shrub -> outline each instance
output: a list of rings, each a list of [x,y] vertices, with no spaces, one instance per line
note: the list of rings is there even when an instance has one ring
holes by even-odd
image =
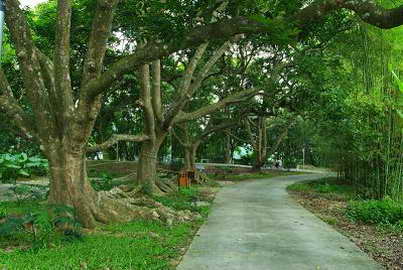
[[[0,237],[12,239],[14,236],[18,236],[26,238],[30,241],[32,250],[36,250],[42,248],[48,247],[50,243],[63,239],[70,240],[73,238],[81,238],[80,226],[75,220],[73,211],[71,208],[63,206],[50,206],[50,209],[43,209],[26,213],[25,214],[10,216],[6,216],[0,224]]]
[[[113,184],[112,182],[113,178],[110,174],[106,173],[101,173],[100,178],[93,179],[92,178],[91,183],[94,189],[98,191],[105,190],[109,190],[113,188]]]
[[[196,206],[196,202],[198,201],[199,195],[199,191],[195,188],[190,187],[188,188],[182,188],[176,193],[170,194],[165,196],[161,196],[155,197],[155,200],[159,202],[168,207],[172,208],[176,210],[189,210],[195,212],[199,212],[200,214],[201,208]]]
[[[6,218],[8,214],[8,212],[6,208],[2,206],[0,206],[0,219]]]
[[[394,201],[390,199],[385,199],[383,200],[376,200],[358,201],[354,201],[350,202],[347,211],[347,216],[356,221],[360,221],[369,224],[396,224],[400,223],[403,219],[403,206],[401,203]]]
[[[0,154],[0,181],[5,182],[15,182],[18,177],[28,177],[32,175],[32,174],[41,176],[46,174],[48,170],[48,164],[47,160],[40,158],[36,156],[32,157],[28,157],[24,152],[20,154]]]
[[[295,183],[291,185],[286,188],[291,191],[307,192],[312,190],[311,186],[306,183]]]
[[[13,186],[9,188],[9,191],[7,195],[17,200],[18,204],[24,201],[35,200],[42,200],[46,199],[47,195],[47,187],[38,185],[25,185],[21,184],[19,185],[13,185]]]

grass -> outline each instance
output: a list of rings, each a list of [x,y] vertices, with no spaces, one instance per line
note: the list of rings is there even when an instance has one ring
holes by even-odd
[[[197,206],[196,202],[201,199],[201,194],[198,188],[190,187],[191,188],[180,189],[178,193],[165,195],[166,196],[157,196],[153,198],[159,202],[168,207],[172,208],[176,210],[187,210],[198,213],[204,217],[207,217],[210,207],[208,206]]]
[[[87,236],[81,241],[76,241],[51,248],[35,251],[18,251],[8,252],[0,251],[0,260],[1,264],[7,266],[7,269],[42,269],[40,270],[50,269],[54,270],[61,269],[142,269],[146,270],[157,269],[170,269],[170,261],[181,255],[181,248],[187,245],[189,238],[193,236],[194,227],[191,223],[179,224],[169,227],[154,221],[137,220],[130,223],[118,224],[101,227],[95,232]]]
[[[160,270],[175,269],[175,263],[189,244],[199,226],[203,223],[204,219],[200,219],[196,221],[176,224],[169,226],[157,221],[137,220],[127,223],[123,223],[100,226],[93,231],[85,232],[83,238],[70,241],[66,241],[56,235],[48,247],[34,250],[30,247],[32,240],[32,235],[22,233],[11,237],[0,237],[0,269],[21,270],[30,269],[46,270],[83,269],[113,269]],[[189,189],[183,189],[179,193],[155,198],[163,204],[178,210],[187,210],[200,213],[202,217],[206,217],[209,211],[209,206],[196,206],[194,202],[200,199],[201,194],[197,188],[193,187]],[[7,214],[15,215],[44,209],[44,205],[37,202],[26,202],[19,204],[12,202],[0,202],[0,209],[6,209]]]
[[[352,199],[356,197],[356,193],[354,188],[350,185],[345,184],[341,182],[337,179],[332,177],[321,179],[320,180],[297,182],[287,187],[287,190],[296,192],[311,193],[317,193],[324,197],[329,199],[342,200],[348,200]]]
[[[306,174],[308,173],[298,172],[293,172],[273,171],[268,171],[270,172],[246,173],[238,174],[234,175],[230,174],[212,174],[208,175],[209,178],[217,180],[225,180],[237,182],[243,181],[247,180],[262,179],[270,178],[280,176],[295,175]]]
[[[17,215],[25,213],[34,211],[43,210],[44,206],[39,202],[41,201],[23,201],[19,202],[13,201],[3,201],[5,202],[0,202],[0,211],[1,213],[4,209],[4,212],[8,214],[13,214]]]
[[[295,183],[286,188],[290,191],[316,195],[326,199],[342,201],[348,202],[348,206],[345,212],[345,215],[354,222],[360,222],[364,224],[375,225],[384,231],[403,231],[403,203],[401,202],[394,201],[388,198],[381,200],[365,200],[361,199],[360,194],[353,186],[344,183],[333,177],[325,178],[325,179]],[[327,222],[331,224],[335,222]]]

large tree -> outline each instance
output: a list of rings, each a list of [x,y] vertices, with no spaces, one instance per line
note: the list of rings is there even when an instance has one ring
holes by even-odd
[[[30,111],[23,109],[13,95],[13,91],[4,73],[0,70],[0,106],[14,123],[29,137],[35,139],[50,162],[51,179],[49,199],[50,203],[70,205],[75,208],[80,222],[87,227],[92,227],[99,221],[119,220],[122,216],[127,214],[128,206],[96,193],[91,187],[86,177],[85,160],[87,144],[101,106],[102,95],[111,90],[113,85],[124,75],[138,69],[146,77],[148,64],[183,49],[199,46],[213,39],[228,40],[239,34],[261,34],[270,37],[268,42],[280,42],[286,33],[289,41],[303,38],[312,25],[321,20],[331,12],[345,8],[354,11],[366,22],[382,28],[392,28],[403,24],[403,6],[387,10],[369,1],[330,0],[324,1],[317,1],[303,8],[303,2],[290,6],[281,7],[275,12],[259,10],[254,1],[247,2],[246,6],[235,1],[208,1],[208,5],[200,3],[199,9],[206,12],[195,12],[197,16],[192,20],[186,21],[182,34],[169,39],[169,35],[151,40],[143,46],[139,46],[131,53],[105,68],[104,61],[118,0],[97,0],[92,16],[92,25],[87,42],[86,56],[80,65],[82,70],[79,84],[72,81],[71,70],[71,30],[72,0],[58,0],[54,47],[50,51],[51,55],[39,50],[32,37],[32,33],[25,14],[21,9],[17,0],[5,0],[7,12],[6,22],[16,53],[25,91],[30,105]],[[152,1],[159,5],[159,11],[150,15],[157,16],[162,12],[170,15],[169,7],[177,0],[164,2]],[[119,138],[135,141],[149,141],[154,140],[148,132],[144,135]],[[216,11],[216,3],[221,6],[222,2],[229,3],[213,23],[210,15]],[[143,85],[143,95],[147,95],[149,87]],[[158,22],[152,22],[151,28],[158,28]],[[146,13],[153,10],[145,8],[141,11]],[[262,16],[250,16],[259,12]],[[266,15],[274,18],[266,19]]]

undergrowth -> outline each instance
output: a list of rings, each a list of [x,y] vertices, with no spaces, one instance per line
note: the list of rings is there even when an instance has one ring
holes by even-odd
[[[349,218],[351,221],[365,224],[374,225],[380,230],[387,232],[403,232],[403,203],[389,198],[386,198],[382,200],[366,200],[361,198],[360,193],[351,186],[344,183],[334,178],[326,178],[321,180],[307,181],[291,184],[287,189],[291,191],[304,193],[332,200],[348,201],[348,206],[345,212],[345,216]]]
[[[208,214],[209,206],[197,206],[197,202],[201,200],[201,194],[198,189],[193,187],[187,188],[182,188],[176,193],[169,194],[164,196],[155,196],[154,199],[159,202],[168,207],[172,208],[176,210],[189,210],[193,212],[197,212],[203,216],[207,216]]]
[[[142,220],[137,220],[130,222],[100,226],[92,231],[87,231],[79,238],[69,238],[65,232],[61,233],[56,230],[54,224],[57,220],[51,218],[46,215],[47,206],[39,201],[24,201],[23,203],[7,202],[0,203],[0,223],[8,216],[22,216],[26,213],[43,213],[39,221],[45,225],[39,230],[43,232],[43,244],[35,244],[33,235],[30,231],[20,230],[9,235],[0,237],[0,268],[19,270],[32,269],[45,270],[86,269],[125,269],[148,270],[160,270],[175,269],[175,264],[184,251],[184,247],[188,246],[196,230],[202,223],[204,219],[168,226],[158,221]],[[163,204],[178,210],[188,210],[200,213],[204,218],[208,214],[209,206],[197,206],[196,202],[202,199],[202,194],[196,187],[182,189],[177,193],[154,198]]]
[[[159,222],[153,221],[137,220],[129,223],[109,225],[98,228],[97,231],[87,235],[83,241],[76,241],[51,248],[41,249],[36,252],[15,250],[11,252],[7,252],[0,250],[1,265],[8,267],[8,269],[19,270],[31,269],[50,270],[81,269],[118,269],[159,270],[173,269],[170,264],[171,260],[177,258],[181,253],[181,248],[187,244],[188,240],[193,234],[193,224],[189,223],[179,224],[169,227]]]

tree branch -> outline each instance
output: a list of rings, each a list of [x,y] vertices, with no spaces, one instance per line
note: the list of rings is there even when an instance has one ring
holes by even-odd
[[[106,52],[108,39],[109,39],[111,32],[114,13],[115,8],[119,0],[97,0],[97,4],[93,21],[91,29],[90,37],[88,43],[88,49],[84,65],[82,80],[82,86],[86,85],[90,80],[98,78],[102,71],[103,67],[103,60]],[[87,94],[86,92],[87,88],[84,87],[83,92],[83,97]],[[96,97],[99,93],[95,95]]]
[[[36,137],[37,135],[33,128],[34,127],[30,119],[23,110],[13,96],[12,91],[7,79],[4,74],[3,70],[0,67],[0,89],[4,91],[0,96],[0,108],[12,119],[15,124],[25,135],[25,136],[29,138]]]
[[[87,153],[92,152],[94,152],[107,149],[108,148],[121,141],[140,142],[142,142],[150,139],[147,135],[130,135],[118,134],[114,134],[106,141],[104,143],[93,146],[87,148]]]
[[[153,60],[152,69],[153,73],[152,80],[153,81],[152,86],[152,103],[155,116],[158,122],[161,123],[164,121],[163,118],[162,108],[161,97],[161,64],[159,59],[154,61]]]
[[[208,43],[204,43],[198,47],[195,53],[191,59],[189,64],[187,68],[186,69],[181,81],[181,84],[178,90],[180,97],[182,97],[186,96],[192,81],[194,73],[198,64],[205,52],[208,46]]]
[[[155,138],[155,116],[152,103],[151,91],[150,80],[150,69],[148,64],[146,64],[141,66],[139,72],[141,88],[140,98],[143,106],[143,110],[145,115],[145,132],[153,141]]]
[[[239,103],[245,101],[258,94],[260,90],[254,89],[247,89],[234,94],[227,97],[213,104],[204,107],[197,110],[193,112],[187,113],[183,112],[177,115],[178,116],[174,119],[174,123],[180,123],[186,121],[194,120],[206,115],[210,114],[227,106],[235,103]]]
[[[383,29],[388,29],[397,27],[403,24],[403,4],[399,7],[390,9],[386,9],[371,0],[328,0],[324,1],[317,1],[302,10],[295,16],[298,20],[301,27],[302,26],[320,20],[328,14],[336,10],[342,9],[342,8],[354,11],[363,21],[367,23]]]
[[[172,133],[179,143],[184,147],[190,147],[190,143],[183,141],[181,137],[180,139],[180,136],[176,133],[175,129],[172,129]],[[185,129],[184,127],[183,129]]]
[[[167,44],[162,44],[158,42],[149,43],[148,45],[138,50],[133,54],[123,58],[114,64],[99,78],[91,80],[84,88],[85,98],[89,99],[93,99],[102,92],[106,91],[109,87],[117,78],[143,64],[169,55],[174,52],[187,48],[195,47],[210,40],[227,40],[238,34],[254,34],[263,33],[276,35],[276,30],[269,27],[265,24],[244,16],[239,16],[231,19],[223,20],[220,22],[196,27],[183,36],[182,40],[174,40]],[[354,11],[367,22],[376,26],[383,28],[389,28],[396,27],[403,24],[403,6],[393,9],[388,10],[381,7],[368,1],[334,0],[318,1],[301,10],[296,14],[290,18],[284,19],[279,19],[279,23],[292,21],[297,21],[297,26],[303,28],[307,25],[323,17],[332,12],[342,8],[346,8]]]
[[[62,120],[70,115],[65,112],[73,113],[73,99],[70,74],[70,40],[71,18],[71,0],[58,0],[57,11],[56,38],[56,42],[54,56],[54,77],[57,90],[57,99],[52,99],[52,102],[60,103],[59,111],[63,109],[63,113],[58,115]]]
[[[201,86],[206,76],[207,76],[211,69],[218,60],[225,52],[228,48],[232,42],[227,41],[219,48],[201,69],[197,75],[193,77],[194,70],[198,61],[198,60],[194,64],[194,68],[192,65],[192,72],[189,74],[185,74],[189,77],[186,80],[186,88],[183,88],[179,91],[181,95],[179,99],[172,105],[172,108],[164,124],[164,128],[167,129],[172,125],[175,118],[180,111],[182,111],[185,106],[192,96],[194,92],[198,90]],[[191,83],[193,78],[194,82]]]
[[[257,147],[257,140],[254,138],[251,126],[251,123],[248,117],[247,119],[245,119],[244,123],[247,135],[249,138],[248,144],[249,142],[253,147],[255,150]]]
[[[222,120],[226,122],[216,125],[212,127],[205,130],[199,137],[201,139],[211,134],[212,133],[222,130],[234,127],[240,124],[238,120],[232,120],[228,121],[226,120]]]

